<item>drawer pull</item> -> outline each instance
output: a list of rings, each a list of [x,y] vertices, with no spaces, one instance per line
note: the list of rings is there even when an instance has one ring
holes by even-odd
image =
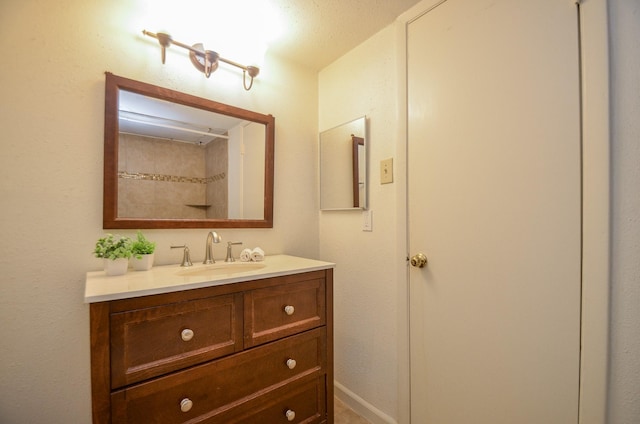
[[[290,305],[288,305],[284,307],[284,309],[285,313],[290,316],[295,312],[295,310],[294,306]]]
[[[182,412],[188,412],[192,409],[193,405],[193,402],[188,398],[184,398],[180,403],[180,408]]]
[[[294,411],[289,409],[290,410],[287,410],[285,414],[288,421],[293,421],[295,419],[295,415],[296,415]]]
[[[296,367],[297,363],[294,359],[291,358],[286,361],[286,363],[287,367],[292,370]]]
[[[194,336],[194,334],[193,330],[187,328],[187,329],[182,330],[181,335],[182,340],[186,342],[186,341],[190,341]]]

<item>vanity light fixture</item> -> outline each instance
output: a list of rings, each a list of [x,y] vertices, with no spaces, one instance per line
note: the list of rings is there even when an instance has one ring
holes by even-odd
[[[162,63],[165,64],[166,54],[166,49],[172,44],[185,49],[189,51],[189,55],[192,63],[198,70],[204,73],[207,78],[218,68],[219,62],[223,62],[230,65],[234,66],[243,70],[243,85],[246,91],[251,90],[253,83],[253,79],[259,74],[260,68],[253,66],[246,66],[222,57],[217,52],[210,50],[205,50],[202,43],[197,43],[192,46],[173,40],[169,34],[165,33],[153,33],[143,29],[143,34],[157,39],[161,46],[161,53]],[[249,82],[247,86],[247,73],[249,77]]]

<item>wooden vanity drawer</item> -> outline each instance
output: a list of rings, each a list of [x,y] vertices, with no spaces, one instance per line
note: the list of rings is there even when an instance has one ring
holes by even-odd
[[[308,332],[200,365],[114,392],[111,397],[113,423],[136,423],[229,422],[216,420],[218,415],[229,412],[232,408],[241,408],[248,402],[258,398],[266,393],[292,383],[312,378],[324,377],[326,370],[326,328],[320,328]],[[296,364],[291,364],[290,359],[295,360]],[[307,410],[310,406],[306,405],[302,410]],[[275,421],[262,420],[262,422],[279,422]]]
[[[247,402],[202,422],[208,424],[274,424],[281,423],[308,424],[327,423],[325,384],[325,378],[322,376],[317,378],[309,379],[285,386],[272,391],[260,397]]]
[[[254,346],[324,325],[326,321],[325,308],[325,279],[312,279],[305,281],[278,285],[246,292],[244,296],[244,344],[245,348]]]
[[[192,300],[110,314],[111,340],[111,386],[117,388],[226,355],[242,350],[242,294],[226,295]]]

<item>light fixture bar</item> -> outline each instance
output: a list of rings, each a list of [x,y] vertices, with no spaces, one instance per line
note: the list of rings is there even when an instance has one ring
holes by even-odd
[[[204,73],[207,79],[212,72],[216,70],[220,61],[238,68],[242,69],[243,73],[243,85],[246,91],[251,89],[254,77],[258,75],[260,71],[259,67],[251,66],[246,66],[231,60],[221,57],[217,52],[210,50],[205,50],[201,43],[191,46],[172,39],[170,35],[166,33],[153,33],[143,29],[143,34],[157,39],[161,45],[162,63],[165,64],[166,54],[166,48],[172,44],[188,50],[192,62],[197,69]],[[248,86],[246,81],[248,73],[250,79]]]

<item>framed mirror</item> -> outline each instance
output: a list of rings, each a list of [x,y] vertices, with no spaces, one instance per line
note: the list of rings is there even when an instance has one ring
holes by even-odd
[[[273,228],[274,139],[275,127],[274,117],[106,73],[105,100],[103,229],[192,228]]]
[[[320,148],[320,210],[328,210],[367,209],[367,166],[366,159],[367,155],[366,116],[354,120],[328,130],[321,133],[319,142]]]

